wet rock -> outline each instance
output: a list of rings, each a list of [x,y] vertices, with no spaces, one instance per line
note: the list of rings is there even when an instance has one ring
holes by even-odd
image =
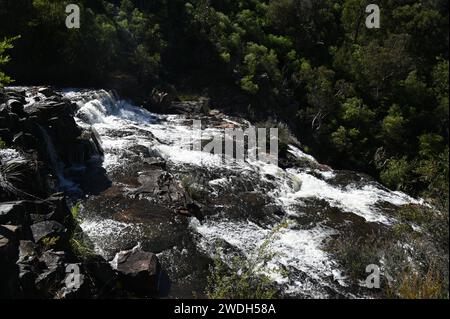
[[[149,148],[143,145],[137,145],[130,147],[130,151],[145,158],[151,157],[151,154]]]
[[[8,163],[20,165],[20,176],[13,181],[18,192],[1,192],[0,199],[7,202],[0,203],[0,226],[0,246],[0,297],[45,298],[61,297],[66,298],[79,297],[90,298],[103,294],[102,288],[112,278],[113,282],[108,285],[115,287],[116,274],[106,261],[96,260],[97,267],[84,267],[87,273],[92,272],[88,277],[93,279],[86,285],[75,291],[63,291],[66,262],[79,262],[67,242],[67,231],[74,227],[65,195],[61,193],[49,196],[57,190],[60,185],[56,175],[60,164],[67,168],[76,163],[87,168],[82,172],[77,171],[73,174],[89,175],[90,180],[85,182],[96,185],[100,184],[91,173],[99,165],[90,158],[103,155],[100,138],[94,130],[81,130],[73,118],[77,105],[65,99],[51,88],[30,88],[25,90],[11,89],[1,90],[0,113],[0,137],[11,147],[20,152],[20,163],[8,158]],[[31,96],[34,102],[29,103],[25,96]],[[45,200],[29,200],[33,198],[48,198]],[[98,171],[98,175],[104,175],[104,171]],[[44,238],[53,239],[44,243]],[[54,252],[51,248],[60,250]]]
[[[202,221],[204,218],[203,212],[203,208],[201,204],[193,200],[189,199],[188,199],[186,203],[186,208],[189,213],[189,216],[193,216],[197,218],[198,220]]]
[[[42,94],[47,97],[49,97],[57,94],[56,93],[53,89],[52,89],[48,87],[46,87],[38,89],[38,93]]]
[[[94,128],[90,128],[90,129],[83,130],[83,131],[80,138],[87,143],[88,147],[88,160],[90,157],[97,156],[103,156],[104,152],[99,134],[98,133]]]
[[[10,125],[10,121],[9,117],[3,116],[1,114],[1,108],[0,111],[0,127],[4,128],[5,127],[9,127]]]
[[[34,241],[36,243],[40,242],[43,239],[49,237],[59,237],[60,239],[65,237],[66,228],[62,225],[59,223],[55,221],[44,221],[31,225],[31,230]]]
[[[0,227],[4,229],[4,231],[5,231],[12,235],[15,239],[19,239],[21,237],[22,233],[22,226],[20,225],[0,225]],[[1,229],[0,231],[1,233]]]
[[[164,159],[160,158],[144,158],[143,161],[145,163],[151,166],[152,166],[164,169],[166,168],[166,162]]]
[[[51,118],[60,117],[72,114],[72,104],[60,100],[58,101],[54,101],[47,99],[33,104],[28,106],[24,109],[25,112],[29,117],[34,116],[39,119],[41,124],[47,124]]]
[[[126,288],[140,296],[155,296],[158,292],[158,281],[160,270],[160,265],[157,256],[153,253],[144,251],[139,248],[127,251],[118,252],[112,262],[112,267],[119,273],[119,277]]]
[[[0,116],[5,117],[7,116],[10,110],[8,106],[6,105],[8,104],[3,103],[1,104],[0,105]]]
[[[77,276],[72,279],[78,282],[72,281],[67,277],[66,278],[67,281],[65,286],[56,294],[55,298],[60,299],[84,299],[91,298],[95,297],[92,290],[93,289],[91,281],[86,278],[82,273],[74,275]],[[73,264],[81,269],[82,265],[80,264]]]
[[[168,174],[164,171],[160,170],[153,170],[141,174],[138,179],[142,186],[135,192],[140,194],[144,193],[155,194],[159,192],[161,188],[161,185],[163,185],[165,180],[169,178]]]
[[[53,137],[54,137],[56,143],[62,143],[74,141],[80,136],[82,131],[76,124],[74,118],[68,115],[69,114],[65,114],[60,116],[52,118],[48,120],[48,124]]]
[[[25,97],[26,91],[24,90],[13,90],[7,89],[6,92],[6,99],[14,99],[19,101],[23,104],[25,104]]]

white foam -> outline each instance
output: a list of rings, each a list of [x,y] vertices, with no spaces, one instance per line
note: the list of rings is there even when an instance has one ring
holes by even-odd
[[[314,163],[317,163],[317,160],[312,156],[302,151],[298,148],[292,145],[288,145],[288,152],[292,154],[298,158],[299,159],[305,159],[310,161]]]
[[[303,282],[291,283],[282,269],[290,268],[307,274],[309,278],[327,287],[330,283],[327,278],[333,278],[331,282],[340,285],[344,285],[344,279],[336,264],[327,253],[322,250],[321,246],[324,240],[334,233],[332,230],[318,226],[308,230],[298,230],[287,228],[280,228],[279,232],[274,234],[270,241],[270,254],[274,253],[273,258],[268,263],[263,272],[281,285],[287,285],[286,292],[293,294],[302,294],[312,297],[326,297],[325,293],[317,290],[317,284],[313,285]],[[216,255],[215,240],[220,239],[231,245],[249,258],[255,258],[255,253],[270,236],[271,230],[262,228],[251,222],[235,222],[226,220],[216,221],[207,221],[201,224],[196,219],[192,219],[190,225],[195,231],[201,235],[199,246],[211,256]]]
[[[7,148],[2,148],[4,149],[0,149],[0,163],[6,164],[7,163],[13,161],[20,161],[24,160],[23,156],[16,150],[15,149]]]
[[[404,205],[410,203],[420,203],[420,202],[400,192],[388,192],[373,185],[366,185],[360,189],[350,185],[344,188],[338,188],[331,185],[324,181],[306,173],[290,169],[288,171],[301,181],[301,187],[299,191],[295,192],[286,192],[282,194],[280,200],[291,204],[298,199],[305,198],[314,198],[326,200],[331,206],[338,207],[344,211],[356,214],[364,218],[370,222],[378,222],[391,225],[392,219],[383,215],[375,206],[378,202],[387,202],[396,205]]]
[[[108,257],[107,249],[110,248],[110,242],[120,241],[123,234],[126,231],[131,227],[138,226],[136,225],[120,222],[110,219],[84,219],[80,225],[83,231],[89,238],[93,242],[95,247],[95,251],[101,255],[106,258]]]
[[[331,170],[327,171],[317,170],[313,171],[321,175],[325,180],[329,180],[334,178],[335,176],[336,178],[336,173]]]
[[[295,216],[299,214],[295,208],[295,204],[302,203],[307,198],[315,198],[327,201],[330,205],[358,215],[371,222],[390,224],[392,220],[377,209],[376,204],[382,201],[397,205],[419,202],[402,193],[387,191],[375,183],[367,184],[362,187],[350,184],[345,187],[331,185],[329,181],[336,177],[337,172],[312,169],[289,169],[285,171],[277,166],[258,161],[230,163],[224,162],[222,156],[190,150],[191,138],[197,138],[198,132],[193,131],[186,123],[186,117],[177,115],[156,115],[124,101],[116,101],[107,91],[91,92],[81,92],[67,91],[66,96],[79,101],[80,106],[78,122],[86,121],[93,126],[100,135],[105,153],[103,165],[108,173],[115,168],[124,166],[129,155],[129,148],[135,145],[143,145],[157,150],[164,159],[176,165],[184,165],[214,169],[227,170],[233,175],[253,178],[272,186],[270,191],[264,191],[276,203],[281,206],[288,216]],[[294,295],[299,293],[312,297],[326,297],[327,293],[322,287],[333,284],[335,290],[345,285],[345,280],[335,262],[328,253],[322,249],[322,243],[335,232],[318,224],[312,229],[295,229],[289,227],[281,230],[278,237],[273,241],[271,248],[276,254],[265,269],[266,273],[275,281],[282,285],[285,293]],[[214,239],[224,240],[250,258],[271,232],[270,228],[263,228],[251,222],[237,222],[224,219],[218,220],[206,220],[202,225],[195,219],[191,219],[191,229],[201,236],[198,246],[213,257],[214,250]],[[105,253],[109,240],[119,240],[121,232],[139,225],[123,223],[108,219],[84,221],[82,225],[83,230],[93,239],[99,251]],[[290,144],[289,152],[298,158],[318,164],[315,158]],[[305,281],[286,277],[286,273],[280,272],[282,268],[294,269],[298,272],[305,273],[309,279]],[[203,140],[224,132],[218,129],[208,129],[202,132]],[[220,187],[229,182],[229,178],[219,178],[209,182],[211,186]],[[319,179],[311,174],[320,174]]]

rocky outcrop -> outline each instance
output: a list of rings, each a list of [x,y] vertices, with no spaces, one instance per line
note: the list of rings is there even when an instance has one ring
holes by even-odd
[[[50,88],[17,89],[5,89],[0,94],[0,188],[0,298],[87,298],[120,297],[127,295],[155,296],[157,292],[157,278],[160,264],[154,254],[141,252],[122,254],[120,265],[115,271],[109,262],[96,255],[81,256],[74,248],[74,234],[80,231],[70,209],[70,199],[90,192],[89,184],[108,185],[100,164],[92,160],[103,155],[102,145],[95,131],[81,128],[75,123],[74,116],[77,106]],[[93,183],[92,176],[102,179],[103,183]],[[124,289],[118,289],[119,276]]]

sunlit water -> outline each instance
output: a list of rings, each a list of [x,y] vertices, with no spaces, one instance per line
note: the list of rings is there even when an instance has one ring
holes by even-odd
[[[308,227],[298,227],[295,220],[308,214],[311,200],[325,202],[331,207],[359,216],[367,222],[389,225],[395,221],[394,217],[384,213],[379,204],[386,203],[397,206],[418,201],[402,193],[389,191],[380,185],[363,177],[354,178],[344,183],[337,181],[342,172],[316,168],[317,160],[291,145],[289,151],[298,158],[313,163],[309,167],[284,169],[261,162],[224,163],[220,156],[190,150],[187,144],[193,132],[185,116],[177,115],[157,115],[124,101],[115,99],[112,94],[105,91],[86,91],[66,90],[63,95],[78,103],[77,123],[82,126],[92,126],[99,134],[105,152],[103,166],[108,173],[127,165],[127,156],[130,148],[139,145],[157,151],[171,166],[193,171],[206,168],[210,171],[229,172],[223,176],[209,181],[209,185],[217,195],[232,185],[231,175],[250,180],[256,190],[262,192],[283,209],[285,215],[281,221],[262,225],[250,220],[229,218],[220,214],[200,222],[192,216],[188,224],[199,250],[213,258],[216,252],[215,244],[218,239],[234,248],[244,256],[251,258],[260,246],[280,223],[287,222],[287,226],[280,228],[272,240],[271,249],[275,254],[263,271],[277,282],[285,295],[325,298],[333,291],[352,297],[351,293],[345,292],[346,281],[338,265],[323,247],[324,242],[339,231],[319,221]],[[81,226],[94,242],[99,252],[103,253],[108,240],[119,238],[124,231],[138,237],[143,235],[139,228],[143,226],[110,219],[88,217]],[[208,128],[204,133],[210,136],[224,133],[219,128]]]

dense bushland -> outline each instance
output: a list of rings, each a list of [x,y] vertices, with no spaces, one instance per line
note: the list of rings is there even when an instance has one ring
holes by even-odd
[[[65,26],[65,5],[71,1],[49,0],[0,0],[0,39],[20,35],[9,52],[13,59],[5,66],[0,67],[20,84],[52,84],[60,86],[88,86],[121,87],[126,94],[150,94],[154,87],[165,90],[171,85],[182,91],[215,94],[232,103],[234,109],[251,115],[260,121],[269,118],[287,123],[309,150],[321,160],[339,167],[362,170],[372,174],[389,187],[432,198],[445,210],[448,206],[448,3],[444,0],[404,1],[381,0],[377,2],[381,9],[381,29],[365,28],[365,8],[369,1],[363,0],[276,0],[151,0],[81,0],[76,2],[81,6],[81,28],[69,30]],[[11,47],[11,40],[0,43],[0,65],[7,61],[3,51]],[[0,73],[1,82],[9,80],[4,73]]]

